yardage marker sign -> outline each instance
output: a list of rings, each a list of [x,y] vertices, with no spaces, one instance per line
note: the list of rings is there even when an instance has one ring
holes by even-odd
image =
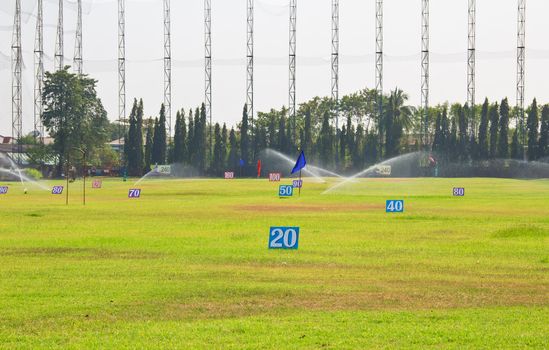
[[[128,198],[134,199],[139,198],[140,198],[141,193],[141,189],[130,189],[128,194]]]
[[[280,182],[281,180],[281,173],[269,173],[269,181],[272,182]]]
[[[7,194],[9,189],[8,186],[0,186],[0,195],[4,195]]]
[[[279,197],[284,198],[293,196],[293,186],[291,185],[280,185],[279,188]]]
[[[453,191],[453,196],[457,197],[461,197],[465,196],[465,189],[463,188],[454,188]]]
[[[386,213],[400,213],[404,212],[404,200],[387,200],[386,203]]]
[[[100,180],[94,180],[92,183],[92,188],[95,189],[101,189],[102,187],[102,181]]]
[[[63,193],[64,187],[62,186],[54,186],[52,189],[52,194],[55,195],[61,195]]]
[[[271,227],[269,237],[269,249],[278,249],[297,250],[299,245],[299,239],[300,227]]]
[[[235,172],[225,172],[224,174],[224,178],[227,179],[233,179],[235,178],[234,173]]]

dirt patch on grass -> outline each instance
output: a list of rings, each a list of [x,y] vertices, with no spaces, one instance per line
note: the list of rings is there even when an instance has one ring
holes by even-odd
[[[267,212],[337,212],[360,211],[380,210],[384,210],[384,205],[374,204],[349,204],[341,203],[305,204],[293,204],[289,205],[283,202],[279,205],[272,204],[268,205],[242,205],[233,207],[235,210],[240,211]]]
[[[158,258],[163,254],[140,251],[120,251],[103,249],[87,248],[57,247],[32,247],[30,248],[6,248],[0,249],[0,256],[7,256],[28,258],[37,257],[58,257],[91,260],[97,260],[101,259],[110,260],[133,260],[154,259]]]

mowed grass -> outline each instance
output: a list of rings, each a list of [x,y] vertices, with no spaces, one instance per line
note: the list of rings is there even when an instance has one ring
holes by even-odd
[[[0,196],[0,348],[15,349],[63,348],[68,349],[392,349],[456,349],[549,348],[549,180],[451,179],[362,179],[327,194],[321,194],[338,180],[316,183],[306,180],[301,197],[277,199],[277,184],[261,180],[153,180],[141,182],[142,199],[127,199],[133,181],[105,180],[100,191],[89,188],[86,208],[81,205],[81,181],[70,185],[70,206],[65,206],[65,199],[28,185],[29,193],[24,195],[20,184],[10,183],[9,194]],[[269,226],[301,226],[299,251],[268,251]],[[385,214],[386,199],[405,199],[405,214]],[[465,198],[452,196],[452,187],[465,187]]]

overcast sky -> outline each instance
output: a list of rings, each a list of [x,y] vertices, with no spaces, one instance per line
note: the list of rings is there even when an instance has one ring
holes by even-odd
[[[234,125],[240,117],[245,98],[246,0],[212,0],[213,86],[213,120]],[[477,101],[486,96],[492,99],[510,98],[511,104],[515,102],[517,0],[477,0]],[[126,38],[128,112],[133,97],[144,99],[146,115],[156,115],[163,100],[163,33],[162,0],[126,0]],[[467,0],[431,0],[431,104],[447,101],[466,102]],[[256,0],[255,23],[255,94],[256,112],[288,104],[288,0]],[[203,0],[172,0],[173,110],[198,106],[204,100],[204,51]],[[420,46],[421,0],[385,0],[385,71],[384,86],[387,91],[398,86],[408,93],[412,104],[417,105],[420,99]],[[331,0],[298,0],[297,29],[297,100],[302,102],[316,95],[330,95]],[[117,118],[117,0],[84,0],[84,70],[99,81],[98,92],[112,121]],[[340,0],[340,94],[346,94],[365,87],[374,87],[375,0]],[[546,19],[549,12],[549,0],[527,0],[527,101],[535,97],[544,103],[549,101],[549,23]],[[0,0],[0,134],[9,134],[11,129],[11,78],[10,57],[11,35],[15,0]],[[32,130],[33,110],[33,52],[35,25],[35,0],[21,0],[23,9],[24,94],[24,131]],[[52,70],[57,16],[57,0],[44,0],[46,70]],[[71,65],[74,50],[75,0],[65,0],[65,49],[66,63]]]

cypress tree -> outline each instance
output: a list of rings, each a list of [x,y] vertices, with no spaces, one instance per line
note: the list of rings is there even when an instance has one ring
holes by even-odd
[[[221,133],[222,141],[221,156],[222,165],[220,166],[223,171],[226,167],[227,161],[227,156],[228,138],[228,134],[226,125],[224,122],[223,127]]]
[[[538,159],[538,152],[537,147],[539,143],[538,138],[538,134],[539,122],[537,102],[536,99],[534,99],[529,111],[527,120],[528,136],[528,147],[527,151],[528,155],[528,159],[531,161]]]
[[[488,135],[488,127],[489,121],[488,117],[489,109],[489,104],[488,99],[485,99],[481,112],[481,119],[479,129],[479,155],[480,159],[488,159],[489,154]]]
[[[203,175],[206,171],[207,167],[207,157],[209,153],[208,150],[207,131],[206,108],[203,102],[200,109],[200,132],[198,148],[200,152],[199,164],[199,168]]]
[[[268,143],[268,147],[274,149],[278,149],[277,141],[276,126],[276,118],[274,114],[269,115],[269,120],[268,139],[269,137]]]
[[[125,140],[124,149],[127,169],[129,176],[137,176],[135,169],[136,165],[136,151],[135,153],[136,145],[136,120],[137,102],[135,99],[133,105],[130,115],[129,120],[129,125],[128,134]]]
[[[311,130],[312,132],[311,119],[311,112],[309,107],[305,111],[305,118],[304,122],[305,124],[304,129],[304,133],[302,143],[302,148],[304,151],[306,155],[312,156],[312,146],[313,148],[312,139],[312,135]]]
[[[332,133],[332,129],[330,126],[329,110],[324,113],[324,114],[318,142],[319,146],[320,159],[323,167],[329,167],[332,165],[333,157],[332,152],[333,148]]]
[[[248,166],[250,158],[249,157],[249,137],[248,114],[248,108],[246,104],[243,106],[242,119],[240,126],[240,156],[244,163],[244,169]]]
[[[520,159],[521,157],[519,148],[519,144],[518,129],[515,129],[513,133],[512,141],[511,146],[511,158],[514,159]]]
[[[281,115],[279,120],[278,137],[278,143],[277,148],[280,152],[284,153],[287,151],[288,147],[287,148],[288,140],[286,134],[286,121],[285,116]]]
[[[160,130],[159,122],[158,118],[155,118],[154,124],[153,139],[151,157],[151,165],[157,165],[160,161]]]
[[[448,148],[448,152],[450,160],[454,162],[459,158],[465,157],[464,156],[466,144],[465,140],[462,151],[461,128],[460,126],[459,141],[458,140],[458,134],[457,127],[456,118],[453,118],[451,124],[451,129],[449,137]],[[460,111],[460,115],[461,115],[463,111]]]
[[[223,154],[222,150],[223,146],[222,137],[219,123],[216,123],[214,129],[214,148],[213,157],[212,170],[215,175],[219,175],[223,168]]]
[[[501,102],[500,111],[499,131],[498,142],[498,157],[505,159],[509,157],[509,110],[510,110],[507,97]]]
[[[166,162],[167,150],[167,143],[166,124],[165,107],[163,103],[161,106],[159,121],[159,129],[158,159],[157,159],[160,164],[164,164]]]
[[[148,173],[151,169],[152,156],[153,138],[153,128],[150,124],[147,128],[146,139],[145,149],[144,160],[144,166],[143,173]]]
[[[173,154],[172,158],[174,163],[181,163],[183,159],[182,160],[183,152],[183,141],[181,137],[181,115],[180,111],[177,111],[176,116],[176,120],[174,128],[174,137],[173,150]]]
[[[145,165],[144,162],[144,156],[143,133],[143,122],[144,112],[143,101],[144,100],[140,99],[136,112],[135,131],[135,151],[136,173],[137,176],[143,176],[143,169]]]
[[[189,111],[189,115],[188,120],[189,124],[187,138],[187,157],[186,161],[190,164],[194,165],[193,161],[194,161],[196,149],[195,144],[195,140],[194,136],[195,130],[193,116],[193,112],[191,108]]]
[[[490,134],[489,151],[489,155],[492,159],[496,157],[497,153],[498,128],[499,120],[499,107],[497,103],[491,106],[489,111],[490,125]]]
[[[435,133],[432,148],[434,152],[438,152],[438,153],[442,152],[442,144],[443,144],[442,140],[443,136],[442,127],[442,116],[440,112],[439,112],[436,119],[435,124]]]
[[[544,105],[542,109],[541,116],[541,128],[538,147],[539,157],[542,158],[549,156],[549,105]]]
[[[232,171],[236,171],[239,167],[238,146],[236,135],[234,128],[233,127],[230,131],[229,138],[229,158],[228,156],[229,167]]]
[[[467,134],[468,128],[468,123],[466,115],[466,111],[469,108],[461,108],[461,106],[458,110],[459,124],[459,136],[458,147],[455,147],[458,151],[459,160],[463,161],[469,158],[468,149],[468,145],[469,139]]]

